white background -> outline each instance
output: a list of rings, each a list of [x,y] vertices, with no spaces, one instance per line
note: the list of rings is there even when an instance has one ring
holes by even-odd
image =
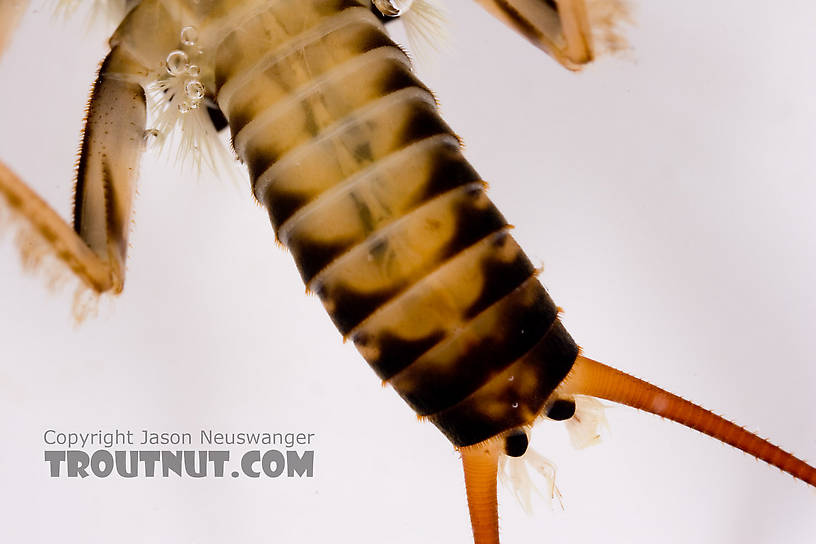
[[[71,290],[51,294],[40,277],[22,273],[10,235],[0,241],[0,540],[7,542],[218,542],[222,541],[406,543],[424,542],[469,543],[471,539],[458,456],[434,426],[417,422],[411,410],[376,378],[350,344],[344,345],[316,298],[306,296],[290,257],[277,248],[264,211],[252,203],[247,189],[207,176],[195,177],[149,155],[143,164],[125,293],[78,329],[71,327]],[[633,48],[623,57],[603,58],[579,75],[569,73],[465,0],[449,0],[454,46],[422,73],[441,100],[443,114],[467,143],[467,152],[533,260],[544,263],[542,280],[565,313],[565,324],[587,353],[726,415],[816,463],[816,330],[816,69],[816,4],[803,0],[642,1],[635,6],[636,26],[626,31]],[[611,429],[602,445],[574,453],[560,424],[539,424],[532,446],[557,463],[567,510],[548,511],[542,502],[528,518],[504,489],[499,494],[503,542],[616,543],[810,543],[816,533],[816,492],[780,472],[685,428],[621,406],[607,410]],[[85,34],[80,20],[62,25],[43,11],[27,16],[11,50],[0,62],[0,156],[66,217],[70,211],[72,168],[85,100],[105,44],[102,29]],[[316,476],[313,480],[185,479],[49,479],[43,458],[43,430],[88,431],[117,428],[165,431],[288,431],[316,433]]]

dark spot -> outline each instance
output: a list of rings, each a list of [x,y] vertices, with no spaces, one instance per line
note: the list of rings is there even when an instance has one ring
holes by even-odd
[[[573,417],[575,413],[576,407],[574,400],[570,399],[556,399],[547,410],[547,417],[556,421],[564,421]]]
[[[369,256],[374,260],[379,262],[384,259],[387,253],[389,245],[387,238],[377,239],[370,247],[369,250]]]
[[[366,141],[355,147],[353,152],[356,160],[360,163],[366,163],[373,162],[374,156],[370,142]]]
[[[507,434],[505,438],[505,453],[511,457],[521,457],[527,450],[529,443],[527,433],[522,429],[515,429]]]

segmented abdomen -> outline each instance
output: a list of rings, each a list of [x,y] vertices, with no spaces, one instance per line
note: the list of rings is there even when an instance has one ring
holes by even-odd
[[[341,333],[350,338],[380,377],[388,381],[419,414],[427,416],[458,446],[470,445],[530,421],[540,412],[549,395],[570,369],[578,350],[558,320],[556,308],[535,276],[535,269],[508,232],[505,220],[486,196],[482,180],[461,155],[457,137],[438,115],[433,96],[412,74],[408,58],[388,37],[363,0],[280,0],[243,22],[224,38],[217,49],[215,80],[218,102],[229,121],[236,151],[249,167],[255,195],[267,208],[279,239],[291,250],[307,287],[317,293]]]

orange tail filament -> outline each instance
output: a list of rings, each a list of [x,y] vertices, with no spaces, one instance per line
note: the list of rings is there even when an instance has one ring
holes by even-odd
[[[675,421],[737,448],[811,485],[816,487],[816,469],[799,459],[767,441],[709,411],[646,382],[598,362],[579,356],[572,370],[561,386],[565,393],[588,395],[627,405]]]
[[[495,442],[489,442],[461,449],[468,503],[475,544],[499,544],[498,514],[497,499],[497,479],[499,452]]]

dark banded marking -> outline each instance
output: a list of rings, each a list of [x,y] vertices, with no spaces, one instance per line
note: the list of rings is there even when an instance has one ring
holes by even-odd
[[[346,178],[342,177],[337,169],[328,168],[316,161],[309,161],[306,165],[301,160],[300,169],[309,168],[308,174],[303,178],[295,174],[293,165],[283,169],[278,169],[273,182],[268,183],[264,194],[260,200],[266,204],[274,228],[278,231],[281,225],[296,213],[307,212],[306,207],[315,207],[318,197],[334,192],[344,191],[350,186],[360,183],[368,183],[364,179],[371,176],[384,177],[395,176],[394,171],[403,172],[412,164],[422,163],[425,155],[439,149],[445,149],[447,153],[459,153],[459,143],[452,135],[442,134],[415,142],[395,150],[378,161],[365,167]]]
[[[478,314],[505,296],[529,278],[535,274],[536,270],[525,254],[520,251],[513,260],[509,261],[502,259],[485,259],[481,266],[483,271],[484,283],[483,288],[479,296],[463,313],[464,318],[469,319]],[[501,233],[492,242],[494,248],[499,251],[513,241],[510,235],[507,231]]]
[[[318,199],[308,213],[299,215],[297,221],[293,221],[286,234],[287,245],[294,257],[305,284],[340,255],[366,239],[372,232],[409,213],[422,204],[453,189],[481,180],[478,175],[457,150],[445,146],[429,151],[430,171],[426,173],[418,169],[398,172],[389,178],[387,171],[360,178],[357,183],[343,188],[343,192],[324,197],[328,201],[322,202]],[[341,233],[331,236],[327,231],[335,220],[337,206],[344,205],[348,208],[355,208],[359,221],[351,222],[357,230],[343,231],[348,235],[344,238]],[[378,206],[376,216],[367,203],[368,199],[376,199],[372,204]],[[406,198],[399,190],[415,189]],[[403,164],[402,168],[410,168],[410,164]]]
[[[506,221],[480,189],[461,188],[442,196],[389,225],[336,261],[314,280],[320,287],[314,289],[320,296],[333,320],[342,334],[346,334],[380,306],[453,256],[506,225]],[[422,256],[422,260],[412,262],[411,269],[401,276],[388,275],[380,277],[381,285],[367,292],[356,289],[349,284],[358,278],[369,274],[382,274],[383,267],[391,266],[385,259],[378,262],[373,261],[373,252],[384,243],[388,244],[392,231],[411,230],[410,223],[418,224],[423,236],[439,236],[434,233],[444,225],[429,216],[439,208],[451,205],[454,218],[452,237],[430,254]],[[450,204],[446,201],[436,201],[446,197],[451,200]],[[343,272],[336,269],[339,265],[343,267]]]
[[[448,287],[448,295],[456,299],[462,296],[453,290],[463,287],[458,282],[469,282],[469,291],[473,290],[473,285],[479,285],[477,292],[470,294],[468,300],[461,300],[449,311],[456,316],[430,326],[428,332],[418,338],[406,339],[404,331],[413,323],[434,323],[428,321],[428,305],[432,303],[427,297],[416,292],[423,284],[419,282],[406,294],[390,303],[390,307],[372,316],[352,338],[375,372],[384,380],[389,380],[424,353],[417,353],[415,358],[407,359],[403,350],[405,344],[412,344],[412,340],[424,343],[425,338],[436,337],[464,326],[475,308],[485,309],[511,292],[534,275],[534,268],[525,255],[506,232],[500,231],[488,237],[441,266],[433,275],[423,278],[423,282],[430,281]],[[364,343],[357,342],[360,335],[365,339]],[[379,325],[380,321],[389,325]]]
[[[272,2],[267,10],[254,14],[223,39],[216,50],[216,58],[214,75],[216,95],[221,100],[221,92],[229,82],[253,70],[266,59],[273,58],[298,42],[305,34],[314,33],[319,39],[322,31],[331,32],[336,26],[367,19],[374,25],[380,24],[357,0],[330,0],[319,2]],[[283,21],[290,22],[287,29],[280,26]],[[294,21],[298,22],[299,27],[293,30]],[[364,13],[366,17],[361,17],[355,13]]]
[[[365,332],[354,336],[354,341],[357,346],[363,348],[372,346],[379,356],[373,361],[368,361],[372,367],[382,380],[387,380],[400,370],[408,366],[423,354],[432,348],[446,336],[447,332],[442,329],[437,329],[421,337],[413,339],[406,339],[389,330],[384,331],[377,335],[376,339],[369,337]]]
[[[557,315],[556,306],[535,278],[530,280],[476,317],[453,336],[433,348],[394,377],[389,382],[408,404],[421,416],[439,412],[461,401],[527,352],[545,336]]]
[[[424,120],[434,115],[433,97],[418,87],[410,87],[395,92],[367,105],[322,131],[318,136],[278,157],[276,152],[269,152],[265,158],[257,160],[251,173],[255,194],[260,196],[261,203],[267,200],[265,186],[268,191],[277,170],[290,168],[298,169],[303,162],[326,161],[341,172],[343,177],[347,178],[393,152],[414,142],[435,134],[452,133],[451,129],[440,119],[435,124]],[[372,146],[372,161],[360,161],[354,154],[354,150],[360,143],[367,143]],[[417,130],[417,119],[419,119],[423,130]]]
[[[266,130],[261,131],[247,142],[243,151],[251,171],[260,173],[268,167],[276,158],[316,137],[325,130],[331,130],[331,126],[341,124],[369,105],[386,98],[392,94],[407,88],[414,88],[427,92],[417,81],[406,64],[385,57],[366,64],[336,82],[327,82],[324,86],[313,88],[297,101],[275,111],[275,118],[266,120]],[[320,106],[320,119],[316,118],[311,111],[316,103]],[[298,130],[301,117],[311,121],[310,125]],[[364,161],[366,155],[371,156],[370,150],[362,152],[355,149],[355,154],[362,156]],[[330,84],[337,85],[337,90],[331,91]],[[365,140],[361,145],[369,144]],[[269,107],[275,108],[278,104]]]
[[[429,419],[458,447],[473,445],[514,427],[526,425],[534,419],[545,405],[546,400],[571,369],[578,354],[578,348],[561,323],[557,319],[547,335],[530,351],[464,400],[452,407],[433,415]]]

